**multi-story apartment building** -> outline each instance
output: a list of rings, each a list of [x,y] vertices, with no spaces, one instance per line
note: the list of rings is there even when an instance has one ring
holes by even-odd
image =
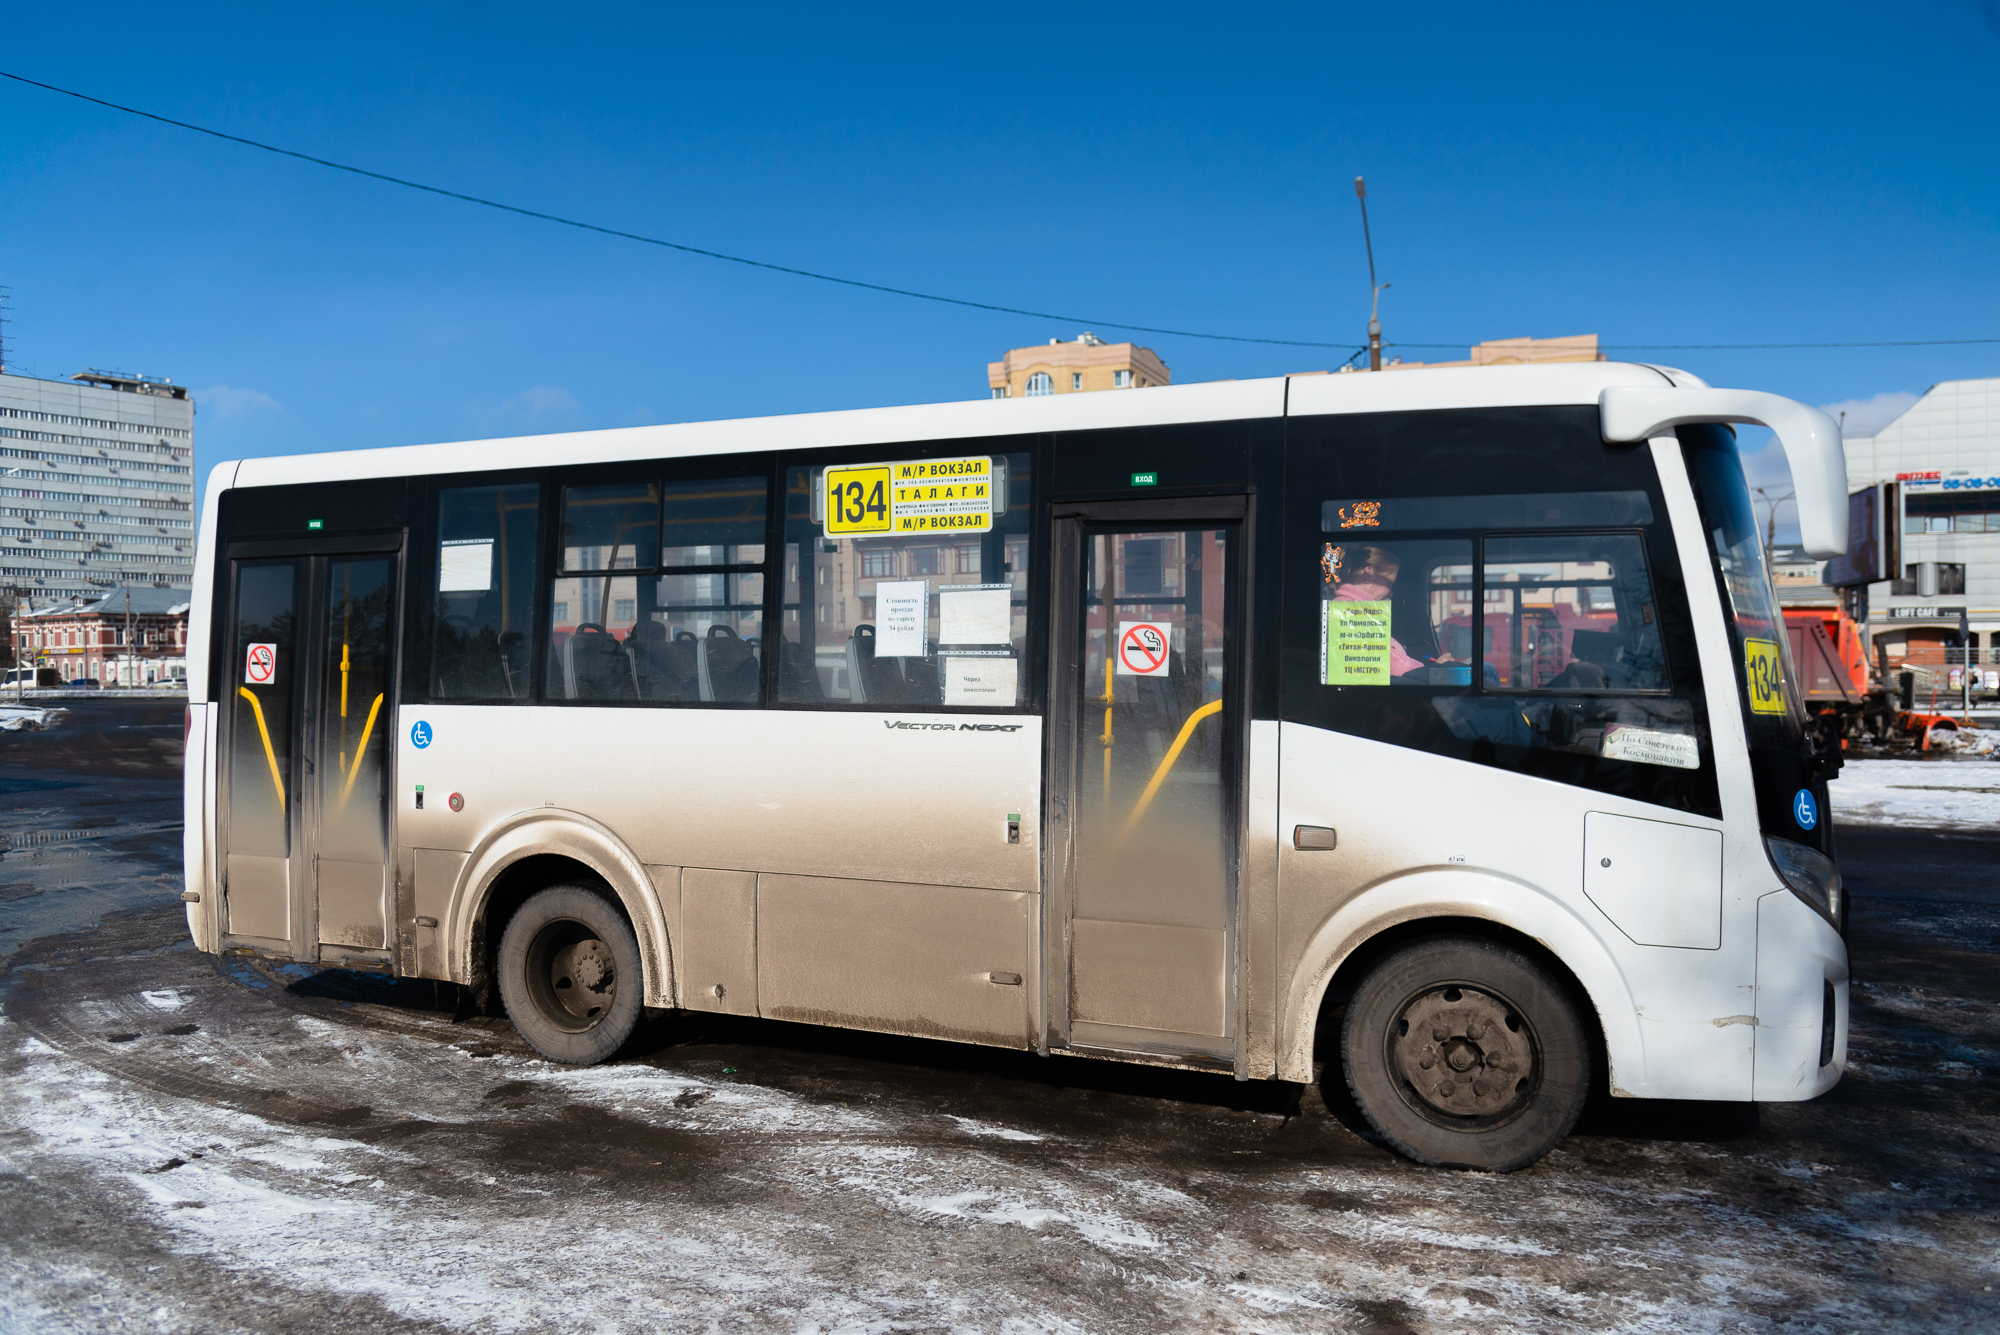
[[[989,363],[989,392],[994,399],[1165,385],[1171,383],[1171,371],[1152,350],[1128,342],[1112,344],[1086,331],[1078,339],[1067,342],[1052,338],[1048,344],[1009,350],[1000,361]]]
[[[194,404],[186,388],[158,378],[91,369],[62,382],[0,372],[0,593],[32,606],[102,597],[111,587],[128,585],[183,591],[191,586],[194,540],[192,441]]]

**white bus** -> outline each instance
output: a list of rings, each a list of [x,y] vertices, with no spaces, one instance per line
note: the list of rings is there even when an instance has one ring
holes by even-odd
[[[1567,1134],[1592,1088],[1631,1098],[1802,1100],[1831,1088],[1845,1065],[1848,974],[1825,785],[1839,758],[1813,754],[1729,421],[1770,424],[1791,459],[1807,547],[1845,547],[1845,468],[1834,424],[1797,403],[1638,364],[1579,364],[1319,376],[654,427],[251,460],[214,468],[202,517],[190,641],[185,898],[198,947],[459,983],[550,1060],[588,1064],[615,1054],[649,1007],[755,1016],[1309,1083],[1321,1063],[1392,1146],[1424,1163],[1508,1170],[1534,1161]]]

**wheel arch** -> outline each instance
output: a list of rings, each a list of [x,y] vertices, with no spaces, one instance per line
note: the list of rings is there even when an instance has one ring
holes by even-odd
[[[1612,1087],[1638,1082],[1644,1063],[1642,1040],[1630,991],[1608,948],[1570,908],[1537,887],[1489,872],[1432,870],[1397,876],[1367,888],[1329,913],[1313,933],[1290,978],[1278,1055],[1278,1077],[1309,1084],[1329,1000],[1352,988],[1377,959],[1412,940],[1451,935],[1473,936],[1514,946],[1549,969],[1571,991]]]
[[[671,1007],[675,992],[668,918],[647,868],[611,829],[590,817],[564,809],[544,808],[518,814],[488,832],[468,857],[455,890],[447,930],[454,976],[481,992],[490,984],[490,956],[508,917],[537,890],[572,880],[594,881],[604,888],[623,913],[638,939],[643,971],[643,997],[648,1006]]]

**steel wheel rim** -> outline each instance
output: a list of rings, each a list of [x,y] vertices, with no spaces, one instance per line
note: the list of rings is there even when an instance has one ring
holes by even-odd
[[[616,1003],[617,979],[614,953],[589,925],[573,920],[561,920],[543,926],[529,943],[525,972],[530,998],[544,1019],[565,1032],[579,1033],[594,1028],[608,1016]]]
[[[1386,1035],[1387,1068],[1405,1104],[1429,1122],[1455,1130],[1478,1131],[1505,1124],[1522,1115],[1533,1103],[1541,1083],[1545,1064],[1539,1039],[1525,1013],[1500,993],[1471,983],[1435,983],[1412,994],[1397,1008]]]

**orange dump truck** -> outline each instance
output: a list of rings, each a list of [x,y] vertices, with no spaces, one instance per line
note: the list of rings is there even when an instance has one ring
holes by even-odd
[[[1872,678],[1858,628],[1852,618],[1838,608],[1785,608],[1783,614],[1806,708],[1818,725],[1822,741],[1832,750],[1836,740],[1868,734],[1880,741],[1898,726],[1897,709],[1884,684]]]

